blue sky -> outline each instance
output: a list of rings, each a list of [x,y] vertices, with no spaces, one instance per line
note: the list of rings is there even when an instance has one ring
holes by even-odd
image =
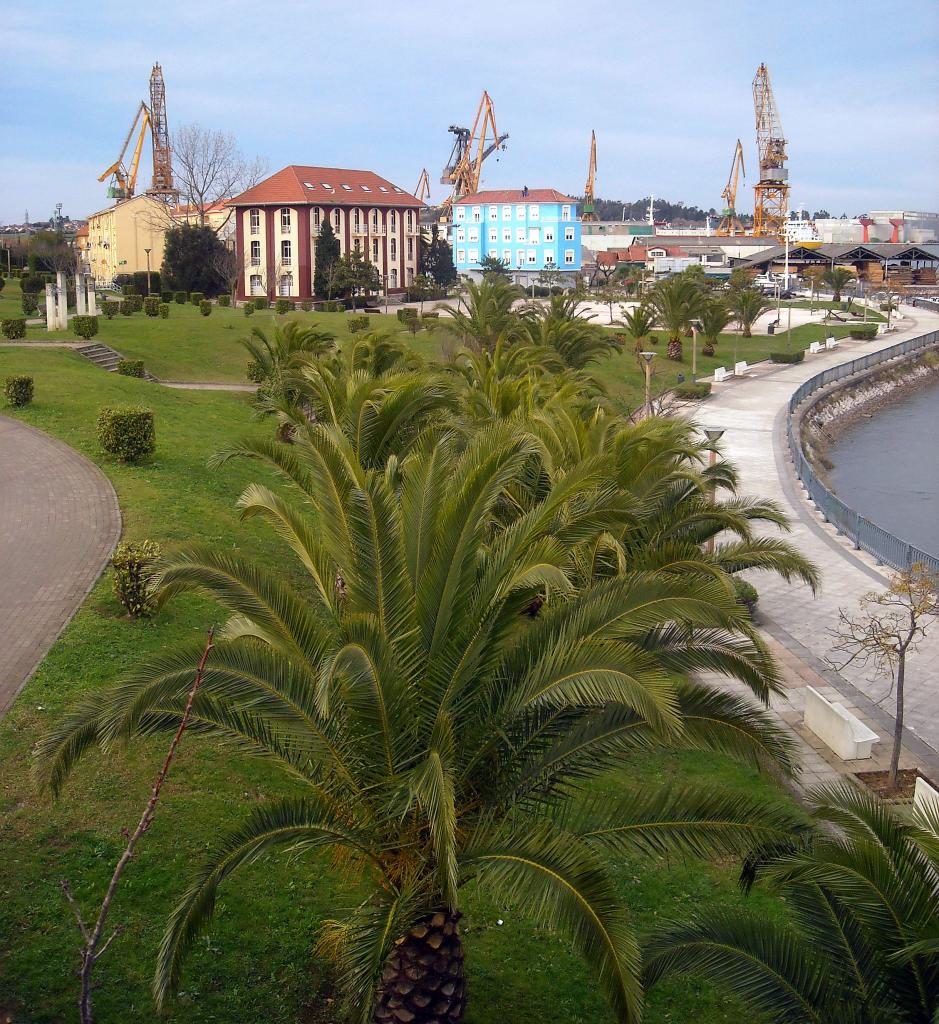
[[[634,200],[650,193],[703,206],[719,206],[737,136],[743,140],[748,168],[756,166],[750,82],[761,60],[769,66],[789,148],[793,205],[851,215],[871,209],[939,210],[939,0],[790,1],[782,7],[732,0],[707,4],[684,0],[582,6],[568,1],[450,3],[361,0],[351,3],[227,0],[210,4],[164,0],[157,4],[41,2],[4,5],[0,33],[0,223],[49,216],[58,200],[75,217],[108,205],[97,176],[116,156],[156,59],[164,66],[170,127],[188,122],[233,131],[246,155],[263,155],[272,171],[292,162],[370,168],[411,190],[425,165],[435,186],[450,150],[449,124],[470,124],[483,87],[493,96],[499,129],[510,133],[507,151],[485,164],[485,187],[549,186],[580,194],[583,188],[591,127],[598,131],[598,196]],[[750,189],[738,209],[753,209]]]

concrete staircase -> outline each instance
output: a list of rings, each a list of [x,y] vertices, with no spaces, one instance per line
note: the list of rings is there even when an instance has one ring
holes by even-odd
[[[116,372],[120,360],[124,358],[119,352],[101,343],[91,343],[89,344],[75,347],[77,352],[96,365],[110,372]],[[146,371],[143,379],[153,382],[158,382],[158,378]]]

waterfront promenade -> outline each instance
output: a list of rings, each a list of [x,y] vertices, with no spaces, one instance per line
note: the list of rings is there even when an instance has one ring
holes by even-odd
[[[693,413],[700,425],[724,427],[723,452],[740,470],[740,494],[773,499],[789,514],[793,528],[788,538],[822,570],[822,584],[816,596],[802,583],[789,584],[771,572],[751,575],[760,595],[759,608],[761,624],[781,661],[786,678],[787,699],[774,702],[779,714],[803,736],[807,784],[824,781],[841,771],[880,767],[889,751],[893,722],[889,680],[872,677],[871,670],[852,665],[837,672],[826,663],[831,651],[830,632],[838,623],[839,608],[854,614],[864,593],[883,588],[891,572],[824,523],[794,475],[785,435],[787,404],[799,384],[825,369],[939,328],[939,316],[917,309],[915,322],[904,319],[901,328],[871,342],[842,342],[837,349],[811,356],[798,365],[758,364],[745,378],[715,385],[712,397]],[[800,729],[805,685],[832,689],[882,736],[875,765],[869,761],[839,764],[822,745]],[[925,766],[935,778],[939,767],[939,628],[908,658],[906,716],[910,742],[904,764]]]

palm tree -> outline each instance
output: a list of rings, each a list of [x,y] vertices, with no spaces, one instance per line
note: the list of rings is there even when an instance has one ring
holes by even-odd
[[[742,337],[747,338],[752,337],[752,327],[756,320],[773,305],[762,292],[755,288],[749,287],[731,292],[729,308],[741,329]]]
[[[572,369],[579,370],[606,357],[621,348],[621,340],[590,321],[594,317],[585,315],[579,297],[571,295],[553,295],[547,304],[534,304],[524,311],[522,322],[525,337],[531,344],[550,349],[557,353],[563,365]]]
[[[758,764],[768,759],[791,771],[793,748],[768,713],[751,702],[693,681],[688,673],[701,666],[742,680],[763,699],[778,685],[772,659],[719,578],[694,571],[671,575],[630,571],[583,587],[576,584],[569,545],[603,533],[632,512],[608,485],[609,459],[589,459],[564,475],[530,509],[513,512],[512,496],[526,491],[545,450],[536,438],[512,425],[481,431],[464,448],[445,438],[374,470],[362,466],[343,432],[319,424],[290,445],[256,445],[255,454],[268,458],[300,491],[297,502],[256,482],[239,499],[242,515],[265,519],[294,551],[307,578],[302,588],[227,549],[190,549],[163,566],[157,580],[161,602],[182,591],[204,591],[231,611],[193,707],[191,730],[224,739],[278,767],[297,782],[301,796],[265,801],[221,839],[171,915],[158,958],[153,992],[161,1005],[178,984],[186,953],[211,919],[219,889],[240,866],[277,851],[291,852],[301,870],[362,877],[366,898],[342,921],[329,924],[321,948],[333,954],[354,1021],[461,1022],[466,1000],[460,920],[465,883],[520,907],[539,923],[566,931],[595,971],[619,1019],[638,1022],[641,1008],[640,953],[607,860],[642,853],[737,855],[782,842],[800,829],[800,818],[784,805],[715,789],[635,788],[614,800],[588,797],[583,785],[632,754],[661,746],[717,749]],[[178,727],[198,651],[185,646],[131,672],[116,688],[90,694],[38,746],[41,769],[56,792],[83,753]],[[330,855],[310,865],[301,856],[316,851]]]
[[[627,332],[634,340],[636,353],[640,352],[644,347],[643,342],[650,336],[655,324],[655,314],[647,305],[641,304],[626,312],[623,319],[623,324]]]
[[[270,338],[260,327],[253,327],[247,337],[239,339],[239,344],[246,349],[251,358],[248,369],[249,378],[259,383],[270,379],[293,364],[299,355],[323,356],[335,348],[335,338],[331,333],[302,325],[299,321],[291,321],[283,325],[275,324]]]
[[[488,275],[478,283],[469,280],[465,282],[465,291],[456,306],[446,305],[439,307],[451,317],[447,326],[460,337],[464,345],[471,344],[492,350],[500,336],[516,337],[520,331],[519,321],[512,308],[515,301],[522,297],[519,289],[509,281],[496,275]]]
[[[703,290],[697,281],[682,274],[678,274],[660,281],[648,294],[648,304],[655,313],[658,324],[669,333],[667,352],[668,358],[680,362],[683,356],[681,337],[700,315],[706,300]]]
[[[845,267],[838,267],[832,266],[825,271],[822,277],[823,282],[833,289],[833,303],[840,303],[842,290],[846,287],[849,282],[855,279],[856,275],[853,269]]]
[[[702,352],[704,356],[713,356],[717,342],[718,337],[731,321],[732,316],[725,302],[718,298],[712,298],[707,301],[700,313],[700,323],[704,341]]]
[[[646,974],[651,981],[672,972],[700,974],[735,993],[761,1020],[781,1024],[933,1024],[939,1015],[939,818],[936,809],[920,809],[909,819],[847,781],[817,794],[816,817],[822,826],[805,845],[773,856],[761,867],[774,889],[785,897],[792,921],[781,922],[762,914],[742,914],[739,910],[704,913],[652,937]]]
[[[825,268],[818,266],[807,267],[803,275],[809,282],[812,306],[813,309],[819,298],[820,291],[826,272]]]

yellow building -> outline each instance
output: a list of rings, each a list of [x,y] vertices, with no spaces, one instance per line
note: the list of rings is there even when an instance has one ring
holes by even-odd
[[[159,271],[163,260],[165,232],[172,223],[169,208],[157,199],[141,194],[90,215],[88,219],[88,235],[83,259],[99,287],[110,285],[116,275],[148,270],[148,248],[149,250],[149,269]]]

